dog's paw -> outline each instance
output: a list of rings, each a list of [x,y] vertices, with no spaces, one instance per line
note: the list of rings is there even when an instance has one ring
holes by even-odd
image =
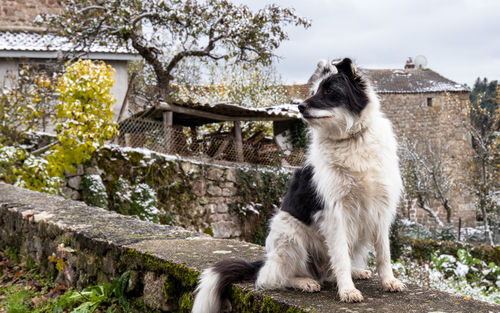
[[[351,289],[340,291],[339,292],[340,301],[350,303],[355,302],[359,302],[363,301],[363,297],[360,291],[359,290],[354,288],[355,289]]]
[[[353,269],[352,272],[352,278],[355,279],[367,279],[371,278],[372,274],[373,273],[369,270]]]
[[[315,280],[310,278],[296,278],[293,283],[293,287],[296,289],[306,292],[316,292],[320,291],[321,287],[319,283]]]
[[[383,290],[385,291],[394,292],[398,292],[402,291],[407,287],[401,281],[395,278],[392,279],[387,281],[383,281],[382,284]]]

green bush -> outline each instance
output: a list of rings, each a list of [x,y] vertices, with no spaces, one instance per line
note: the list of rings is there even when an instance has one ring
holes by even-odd
[[[81,184],[82,190],[82,197],[84,202],[89,205],[93,206],[97,206],[103,208],[108,209],[108,198],[105,187],[101,178],[99,175],[83,175]]]

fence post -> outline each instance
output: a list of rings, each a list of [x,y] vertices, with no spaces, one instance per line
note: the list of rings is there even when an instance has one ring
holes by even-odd
[[[458,241],[462,240],[461,239],[461,235],[462,221],[461,217],[459,217],[458,230]]]
[[[162,116],[163,120],[163,126],[165,134],[165,148],[167,153],[171,152],[171,133],[173,122],[173,112],[171,111],[164,111]]]
[[[235,121],[233,122],[234,126],[234,142],[236,150],[237,157],[237,161],[240,162],[244,162],[243,153],[242,134],[240,121]]]
[[[131,135],[128,133],[127,132],[124,136],[125,140],[125,146],[130,147],[131,147]]]

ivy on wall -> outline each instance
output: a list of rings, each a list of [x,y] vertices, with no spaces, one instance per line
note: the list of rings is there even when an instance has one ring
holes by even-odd
[[[238,191],[237,195],[241,200],[233,206],[233,209],[241,218],[243,229],[242,234],[245,240],[259,244],[264,245],[268,230],[269,220],[279,208],[282,200],[288,189],[288,183],[291,177],[292,172],[277,168],[276,171],[265,171],[241,169],[237,169],[237,177]]]

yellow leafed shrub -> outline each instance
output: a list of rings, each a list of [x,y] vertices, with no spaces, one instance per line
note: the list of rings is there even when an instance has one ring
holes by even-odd
[[[112,95],[110,91],[114,83],[114,69],[103,62],[96,62],[89,60],[80,60],[72,64],[67,65],[66,70],[59,80],[57,87],[59,94],[59,99],[56,110],[56,128],[58,144],[53,147],[52,152],[48,157],[50,174],[56,176],[61,176],[66,170],[72,173],[75,169],[74,165],[88,161],[94,151],[118,133],[117,124],[112,120],[113,116],[112,106],[116,100]]]

